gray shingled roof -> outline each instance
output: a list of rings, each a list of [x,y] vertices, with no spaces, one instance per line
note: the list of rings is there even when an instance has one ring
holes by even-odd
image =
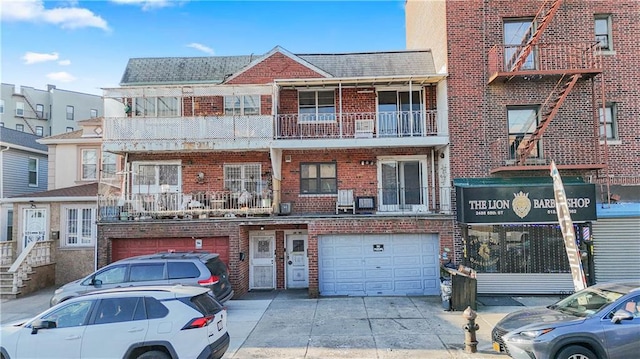
[[[218,84],[223,82],[229,75],[233,74],[243,68],[258,56],[231,56],[197,57],[153,58],[133,58],[129,60],[124,74],[121,81],[121,85],[141,85],[162,83],[166,84],[179,83],[207,83]]]
[[[39,139],[42,139],[42,137],[31,134],[24,132],[11,129],[4,127],[0,127],[0,142],[26,147],[47,152],[48,147],[35,141]]]
[[[261,56],[250,55],[246,56],[183,57],[173,58],[138,58],[130,59],[121,81],[121,85],[175,84],[202,83],[220,84],[228,77],[241,71],[252,61]],[[404,51],[332,54],[306,54],[294,55],[336,77],[404,76],[436,74],[431,51],[427,50],[410,50]]]
[[[344,78],[353,77],[398,76],[402,76],[435,74],[435,68],[430,50],[416,51],[377,52],[367,53],[325,54],[298,54],[299,57],[336,77]]]

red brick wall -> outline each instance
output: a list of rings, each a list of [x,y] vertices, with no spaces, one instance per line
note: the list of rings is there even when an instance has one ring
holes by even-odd
[[[497,142],[506,138],[507,130],[506,105],[543,104],[557,78],[487,85],[487,54],[492,46],[503,43],[502,26],[504,17],[533,17],[541,6],[541,1],[477,0],[473,1],[453,1],[447,3],[449,114],[451,146],[451,165],[452,177],[488,177],[491,166],[488,155]],[[609,172],[615,176],[640,176],[640,164],[636,155],[640,149],[639,135],[640,95],[637,84],[640,77],[640,66],[635,65],[640,54],[640,47],[635,34],[640,33],[640,2],[633,0],[609,0],[597,1],[565,0],[542,37],[541,42],[574,42],[594,40],[594,14],[613,14],[613,46],[616,54],[604,55],[604,74],[596,77],[597,81],[605,80],[605,101],[618,103],[618,120],[621,144],[610,144],[609,149]],[[558,114],[544,134],[543,141],[546,158],[553,158],[558,163],[596,163],[604,153],[594,133],[596,125],[592,103],[591,81],[580,80],[566,100]],[[506,176],[548,175],[528,172]],[[596,174],[592,171],[577,171],[583,175]],[[506,156],[506,141],[504,147],[497,145]]]
[[[269,57],[230,80],[225,84],[265,84],[272,83],[274,79],[310,78],[322,78],[324,76],[312,70],[308,67],[280,53],[274,53]]]

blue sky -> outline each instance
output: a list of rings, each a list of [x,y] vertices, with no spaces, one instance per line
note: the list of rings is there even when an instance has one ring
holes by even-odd
[[[154,0],[68,1],[2,0],[0,6],[1,56],[1,82],[44,89],[48,83],[62,89],[102,95],[101,87],[118,86],[129,57],[185,57],[263,54],[278,45],[293,53],[332,53],[399,50],[405,49],[404,0],[368,1],[251,1]]]

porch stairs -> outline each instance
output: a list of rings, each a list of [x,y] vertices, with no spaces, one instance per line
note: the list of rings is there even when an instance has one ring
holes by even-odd
[[[555,87],[553,92],[549,96],[541,108],[544,112],[546,108],[546,113],[543,113],[542,118],[533,133],[527,137],[523,139],[518,149],[518,165],[524,165],[529,155],[534,149],[552,120],[557,114],[564,101],[577,82],[582,76],[579,74],[572,74],[567,81],[565,75],[559,80]],[[554,100],[550,101],[551,97]],[[558,87],[560,87],[558,92]]]
[[[8,272],[10,265],[2,265],[0,268],[0,299],[14,299],[18,297],[21,293],[20,288],[14,292],[13,287],[14,274]]]

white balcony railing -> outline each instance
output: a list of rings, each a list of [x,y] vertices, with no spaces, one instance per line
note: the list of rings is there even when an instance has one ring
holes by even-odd
[[[276,132],[276,139],[334,138],[378,138],[401,137],[424,137],[437,135],[437,110],[424,110],[422,111],[399,111],[368,113],[323,114],[318,118],[303,114],[282,114],[278,116]]]
[[[173,142],[178,147],[191,143],[198,142],[225,141],[232,142],[239,139],[252,140],[269,140],[273,138],[273,131],[272,116],[208,116],[204,117],[191,117],[153,118],[141,117],[105,118],[103,139],[105,143],[125,145],[134,142],[139,146],[150,145],[159,142]]]

